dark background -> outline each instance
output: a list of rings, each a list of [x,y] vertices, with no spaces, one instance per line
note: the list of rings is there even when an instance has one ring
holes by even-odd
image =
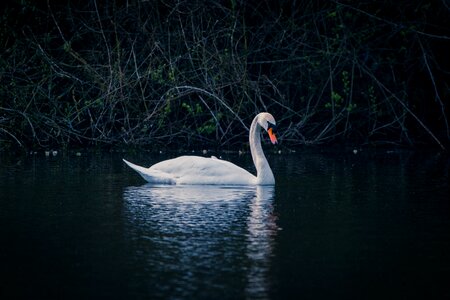
[[[117,148],[139,145],[151,148],[187,148],[220,147],[239,148],[247,139],[247,129],[257,111],[270,111],[278,121],[281,146],[292,147],[311,144],[344,145],[385,145],[448,148],[450,135],[448,122],[450,30],[449,1],[246,1],[10,1],[2,4],[0,30],[0,149],[47,149],[89,147]]]

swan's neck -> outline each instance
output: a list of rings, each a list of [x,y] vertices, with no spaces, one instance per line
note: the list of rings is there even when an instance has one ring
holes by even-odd
[[[262,149],[261,142],[261,128],[257,121],[258,116],[253,119],[250,129],[249,140],[251,153],[252,157],[256,170],[257,174],[256,181],[257,184],[265,185],[274,184],[275,180],[272,171],[264,154]]]

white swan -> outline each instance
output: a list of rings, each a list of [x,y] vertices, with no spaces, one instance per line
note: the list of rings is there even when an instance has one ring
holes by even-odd
[[[151,183],[176,184],[201,184],[205,185],[209,184],[224,185],[274,185],[275,181],[274,176],[261,147],[260,133],[262,128],[268,132],[270,139],[273,144],[277,144],[277,139],[274,132],[276,128],[276,121],[270,113],[264,112],[258,114],[253,120],[250,128],[249,139],[251,153],[257,173],[257,177],[244,169],[230,162],[213,157],[209,158],[194,156],[182,156],[157,163],[148,168],[142,167],[129,162],[123,159],[126,164],[136,171],[146,180]]]

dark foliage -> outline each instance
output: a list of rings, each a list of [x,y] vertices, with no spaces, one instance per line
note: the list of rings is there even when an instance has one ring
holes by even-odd
[[[281,141],[286,145],[333,143],[373,144],[382,143],[448,146],[450,137],[448,120],[450,31],[449,22],[449,5],[444,1],[329,1],[319,4],[315,1],[142,1],[55,1],[39,2],[22,0],[4,4],[0,30],[0,148],[18,145],[23,148],[107,145],[151,145],[155,147],[188,147],[236,145],[246,141],[247,128],[255,114],[260,111],[271,111],[280,124]]]

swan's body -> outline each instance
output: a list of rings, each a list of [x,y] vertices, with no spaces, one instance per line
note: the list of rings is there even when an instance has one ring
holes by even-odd
[[[178,184],[209,184],[232,185],[275,185],[275,180],[273,174],[261,147],[260,134],[261,128],[265,129],[269,134],[272,143],[277,143],[277,139],[273,131],[275,127],[275,121],[272,115],[268,113],[260,113],[254,119],[250,128],[249,138],[251,154],[257,171],[257,177],[244,169],[230,162],[213,157],[209,158],[196,156],[184,156],[160,162],[155,164],[149,168],[146,168],[136,165],[124,160],[125,163],[140,174],[144,179],[151,183]]]

